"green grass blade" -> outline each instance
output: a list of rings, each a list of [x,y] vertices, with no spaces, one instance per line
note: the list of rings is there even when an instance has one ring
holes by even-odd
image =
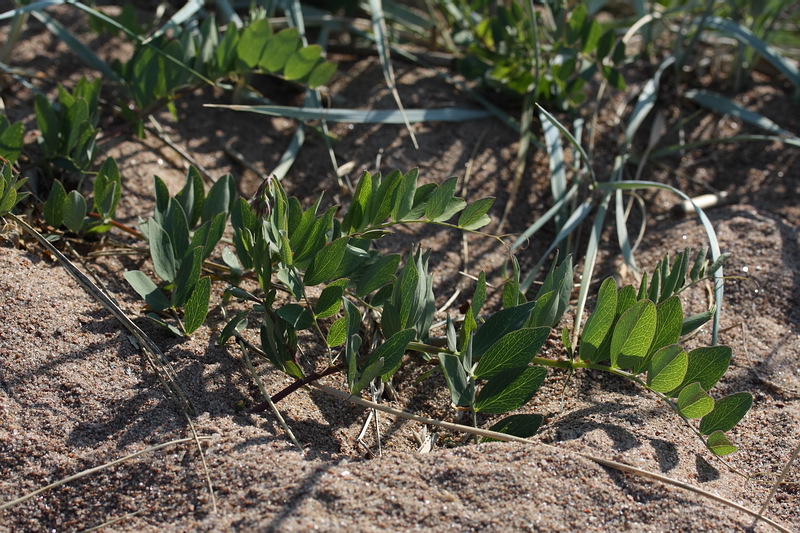
[[[409,119],[406,114],[396,87],[396,81],[390,57],[387,31],[381,0],[369,0],[370,10],[372,18],[373,29],[375,36],[375,40],[387,85],[391,91],[401,116],[405,124],[415,148],[419,148],[416,138]]]
[[[716,261],[721,254],[714,227],[702,209],[696,205],[688,195],[676,188],[669,185],[655,182],[630,180],[602,183],[598,184],[598,188],[606,191],[648,189],[661,189],[670,191],[691,203],[706,232],[712,253],[712,260]],[[719,325],[724,294],[723,271],[721,264],[715,273],[711,273],[715,279],[715,295],[716,309],[712,334],[712,344],[716,345],[718,341]]]
[[[313,107],[303,107],[264,105],[255,106],[206,104],[206,107],[216,107],[295,119],[300,120],[326,120],[330,122],[341,122],[363,124],[402,124],[406,122],[426,122],[430,121],[455,122],[485,119],[490,115],[487,111],[474,109],[456,108],[421,109],[412,109],[401,112],[397,110],[361,110],[337,108],[322,109]]]
[[[766,60],[787,77],[796,89],[800,90],[800,70],[795,63],[785,57],[775,48],[769,45],[752,33],[752,31],[737,23],[729,20],[718,17],[709,17],[706,21],[706,27],[715,29],[727,33],[743,43],[752,47]]]
[[[792,133],[782,128],[769,119],[754,111],[749,110],[735,102],[720,95],[702,90],[689,90],[684,93],[685,97],[711,110],[736,117],[743,121],[756,126],[769,132],[774,134],[783,135],[794,137]]]

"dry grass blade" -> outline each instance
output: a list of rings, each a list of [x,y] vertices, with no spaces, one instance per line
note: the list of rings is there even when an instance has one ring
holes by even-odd
[[[92,296],[97,300],[132,333],[139,345],[143,349],[152,368],[160,381],[183,415],[186,419],[199,452],[211,500],[213,512],[217,511],[216,500],[205,455],[200,444],[200,438],[194,426],[190,414],[194,412],[194,408],[177,381],[177,375],[167,362],[166,357],[157,346],[122,310],[111,297],[106,294],[85,275],[65,256],[34,228],[15,215],[8,212],[7,216],[12,219],[56,257],[69,274]]]
[[[759,510],[758,515],[755,520],[764,519],[764,514],[768,507],[770,502],[774,497],[779,487],[787,477],[792,465],[800,453],[800,443],[798,443],[786,464],[784,466],[778,479],[774,484],[767,498]]]
[[[403,117],[405,125],[410,135],[412,141],[415,148],[419,150],[419,146],[416,137],[406,114],[396,87],[396,82],[394,73],[389,54],[389,48],[387,31],[385,19],[382,7],[381,0],[370,0],[369,2],[375,36],[375,40],[387,84],[392,94],[398,108]]]
[[[563,452],[572,453],[606,467],[612,468],[620,471],[652,479],[690,491],[742,512],[762,521],[783,533],[792,533],[789,529],[770,519],[762,516],[756,512],[732,501],[687,483],[618,462],[609,460],[589,454],[569,451],[556,447],[508,434],[427,418],[402,411],[355,396],[349,394],[318,383],[311,383],[310,385],[327,394],[363,406],[424,424],[432,425],[455,431],[462,432],[507,442],[515,442],[552,448]]]
[[[191,414],[194,410],[190,401],[176,380],[177,376],[174,371],[166,362],[166,357],[158,347],[136,324],[131,321],[114,300],[104,293],[65,256],[35,229],[19,217],[10,213],[6,215],[13,220],[30,234],[52,254],[53,254],[72,277],[92,296],[99,301],[131,332],[142,349],[146,352],[149,361],[159,379],[167,389],[170,395],[180,408]]]
[[[144,454],[156,451],[171,446],[194,441],[196,439],[192,437],[174,440],[147,448],[133,453],[96,467],[89,468],[71,476],[67,477],[31,492],[11,501],[0,505],[0,511],[4,510],[24,502],[40,494],[49,490],[60,486],[132,459]],[[207,440],[211,437],[199,437],[200,440]]]

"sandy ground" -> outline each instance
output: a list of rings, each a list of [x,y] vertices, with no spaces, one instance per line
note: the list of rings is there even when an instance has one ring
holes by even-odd
[[[417,453],[414,435],[435,428],[380,415],[382,456],[366,459],[365,448],[377,453],[375,432],[367,432],[362,446],[356,440],[368,411],[313,391],[299,391],[278,405],[306,451],[302,454],[289,443],[271,414],[253,415],[239,409],[262,401],[234,346],[218,347],[219,311],[189,340],[170,338],[140,317],[141,305],[120,275],[127,269],[151,267],[142,257],[92,257],[83,268],[93,270],[123,307],[165,352],[199,414],[193,420],[202,444],[217,505],[214,511],[197,445],[188,441],[147,453],[35,497],[0,513],[0,531],[77,531],[109,522],[110,531],[327,530],[385,531],[432,530],[738,531],[750,528],[750,516],[686,490],[603,467],[578,455],[586,452],[664,475],[757,510],[800,437],[800,330],[799,166],[797,155],[779,144],[697,150],[669,162],[672,168],[648,167],[649,178],[670,182],[695,195],[714,187],[731,193],[731,203],[709,211],[724,251],[732,251],[724,314],[720,341],[734,348],[732,367],[712,393],[748,391],[756,397],[752,410],[731,434],[741,451],[723,460],[713,457],[668,408],[628,383],[597,373],[576,374],[565,386],[564,376],[554,373],[524,412],[544,413],[548,421],[529,445],[502,443],[462,445],[462,435],[440,431],[431,453]],[[190,434],[185,416],[173,405],[126,330],[33,242],[16,242],[13,231],[0,251],[0,504],[75,473]],[[507,198],[516,147],[515,135],[496,120],[454,125],[433,124],[416,127],[421,148],[415,151],[402,127],[334,126],[340,162],[354,161],[353,180],[362,169],[374,169],[380,151],[382,171],[420,166],[423,180],[438,181],[463,172],[474,153],[469,197],[498,196],[493,228]],[[158,115],[172,139],[191,152],[215,177],[232,171],[246,196],[259,185],[256,175],[239,167],[222,149],[227,141],[265,172],[274,167],[295,126],[289,121],[200,108],[200,104],[225,98],[204,90],[179,101],[180,122]],[[124,135],[104,141],[103,152],[118,159],[125,184],[119,218],[131,225],[152,210],[152,176],[158,173],[175,193],[182,184],[185,162],[155,137],[140,140]],[[398,235],[388,246],[406,251],[417,240],[433,248],[440,305],[457,289],[463,290],[453,308],[469,300],[473,284],[457,271],[486,269],[496,280],[503,255],[494,243],[469,237],[470,255],[463,265],[459,234],[433,229]],[[697,222],[670,214],[674,198],[661,194],[648,197],[648,236],[638,253],[639,263],[651,268],[663,253],[704,243]],[[329,87],[337,106],[391,108],[376,59],[343,60],[342,72]],[[348,200],[335,184],[324,142],[312,136],[285,182],[306,204],[324,190],[330,203]],[[393,406],[447,421],[455,418],[441,379],[416,384],[413,379],[426,369],[412,366],[402,374]],[[465,99],[427,70],[398,64],[398,84],[408,106],[463,104]],[[510,231],[521,231],[548,207],[547,158],[536,152],[509,222]],[[741,100],[798,134],[800,110],[782,83],[768,80],[749,89]],[[800,465],[795,465],[771,502],[767,515],[795,532],[800,530]],[[77,68],[68,59],[51,66],[39,55],[21,50],[16,64],[68,78]],[[3,93],[10,115],[35,130],[28,96],[21,90],[13,100]],[[261,364],[258,370],[272,394],[291,381]],[[31,33],[34,49],[63,52],[48,34]],[[597,273],[603,276],[616,272],[616,252],[611,245]],[[707,298],[702,288],[686,297],[685,309],[701,309]],[[547,244],[545,235],[522,254],[523,269]],[[725,133],[735,126],[721,119],[711,132],[698,123],[697,136]],[[613,127],[608,127],[597,153],[613,145]],[[686,347],[709,342],[707,330]],[[313,344],[305,355],[310,366],[316,361]],[[331,377],[324,382],[342,389],[341,378]],[[77,246],[84,256],[101,245]]]

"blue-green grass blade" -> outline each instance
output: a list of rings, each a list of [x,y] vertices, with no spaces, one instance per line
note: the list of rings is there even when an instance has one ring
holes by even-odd
[[[249,112],[302,120],[326,120],[330,122],[339,122],[365,124],[402,124],[406,121],[403,115],[411,122],[427,122],[431,121],[452,122],[479,120],[487,118],[490,114],[484,110],[460,108],[410,109],[402,113],[398,110],[365,110],[334,108],[321,109],[314,107],[301,107],[266,105],[251,106],[243,105],[227,105],[207,104],[206,107],[217,107],[240,111]]]
[[[796,89],[800,90],[800,70],[795,63],[782,55],[779,50],[771,46],[758,37],[749,29],[733,21],[717,17],[709,17],[706,21],[706,27],[715,29],[727,33],[743,43],[750,46],[754,49],[766,60],[787,77]]]
[[[795,147],[800,149],[800,138],[796,137],[784,137],[764,135],[740,135],[735,137],[709,139],[688,143],[681,145],[673,145],[665,147],[650,154],[650,159],[655,159],[683,151],[710,145],[727,143],[750,142],[773,142],[778,141]]]
[[[188,0],[183,6],[164,23],[164,25],[148,37],[144,42],[145,43],[149,42],[159,37],[171,29],[179,27],[198,13],[202,9],[205,2],[204,0]]]
[[[795,137],[792,133],[782,128],[766,117],[754,111],[748,109],[729,99],[717,94],[711,92],[699,90],[689,90],[684,93],[685,97],[713,111],[733,116],[743,121],[774,134]]]
[[[526,276],[524,280],[520,285],[520,290],[525,293],[530,287],[549,254],[557,247],[559,243],[575,230],[593,209],[594,203],[593,198],[588,198],[574,211],[566,221],[556,237],[546,251],[542,254],[541,258],[536,265]]]
[[[117,73],[105,62],[100,59],[91,49],[81,42],[68,30],[60,23],[45,12],[41,11],[33,11],[31,15],[44,24],[46,28],[68,46],[77,57],[86,64],[99,72],[106,78],[120,83],[121,80]]]
[[[578,141],[555,117],[545,110],[542,106],[537,103],[536,106],[540,112],[540,117],[542,117],[555,126],[569,141],[578,152],[580,154],[591,174],[593,182],[596,182],[596,178],[592,168],[590,158]]]
[[[658,182],[629,180],[603,183],[597,185],[599,189],[607,191],[647,189],[661,189],[671,191],[685,200],[691,202],[700,221],[706,233],[712,253],[712,261],[716,261],[721,254],[714,227],[702,209],[694,203],[690,197],[680,190],[672,186]],[[716,345],[718,341],[719,325],[724,294],[723,275],[723,269],[721,264],[713,275],[715,281],[714,286],[716,309],[712,334],[712,344]]]
[[[540,119],[543,124],[545,145],[547,149],[549,164],[551,189],[554,199],[561,199],[564,195],[567,189],[567,179],[565,165],[563,148],[559,131],[556,126],[540,113]],[[556,225],[558,228],[561,217],[560,213],[555,216]]]
[[[577,184],[574,184],[566,194],[559,200],[533,224],[528,228],[516,239],[511,248],[512,253],[525,243],[559,212],[566,203],[574,197],[578,190]]]
[[[670,66],[675,62],[675,58],[669,55],[661,64],[651,79],[646,82],[641,92],[627,125],[625,132],[624,148],[620,151],[626,155],[633,138],[641,125],[654,107],[662,74]]]

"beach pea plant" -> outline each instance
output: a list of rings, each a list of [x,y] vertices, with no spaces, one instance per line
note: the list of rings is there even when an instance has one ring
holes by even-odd
[[[460,320],[447,319],[444,340],[432,335],[435,302],[433,281],[429,273],[430,252],[414,249],[404,257],[379,252],[373,243],[390,235],[395,226],[427,223],[476,232],[487,223],[491,197],[469,204],[454,195],[456,179],[418,186],[416,169],[406,173],[363,174],[348,209],[320,209],[321,198],[305,210],[296,198],[289,198],[278,181],[267,180],[251,202],[237,197],[230,208],[234,252],[228,251],[225,262],[239,273],[227,290],[225,300],[236,298],[247,306],[231,317],[220,334],[221,344],[235,337],[242,347],[256,353],[296,380],[271,398],[274,402],[327,375],[342,374],[351,395],[392,382],[403,364],[433,365],[428,377],[441,371],[455,408],[471,413],[474,425],[483,417],[512,413],[494,423],[491,429],[524,437],[534,435],[544,419],[538,414],[514,413],[530,401],[551,371],[600,370],[631,381],[662,399],[682,417],[713,452],[721,456],[736,450],[724,432],[734,427],[749,409],[753,398],[744,392],[713,400],[709,392],[729,367],[731,349],[723,346],[703,347],[687,352],[679,344],[681,336],[692,332],[710,319],[714,310],[684,318],[678,293],[694,283],[707,279],[715,269],[701,253],[682,252],[671,263],[667,256],[641,285],[618,288],[612,278],[600,285],[595,308],[573,347],[566,329],[561,332],[562,349],[540,354],[569,308],[574,272],[572,257],[554,263],[532,300],[521,289],[517,263],[502,292],[502,309],[492,314],[482,310],[488,296],[485,274],[479,275],[474,296]],[[301,342],[315,344],[328,356],[323,368],[301,356]],[[160,306],[178,308],[182,300],[159,295]],[[247,328],[256,323],[258,342],[245,341]],[[157,293],[141,287],[136,289],[147,299]],[[239,282],[252,277],[257,288]],[[267,409],[267,402],[253,408],[257,411]],[[186,316],[193,312],[186,303]]]

